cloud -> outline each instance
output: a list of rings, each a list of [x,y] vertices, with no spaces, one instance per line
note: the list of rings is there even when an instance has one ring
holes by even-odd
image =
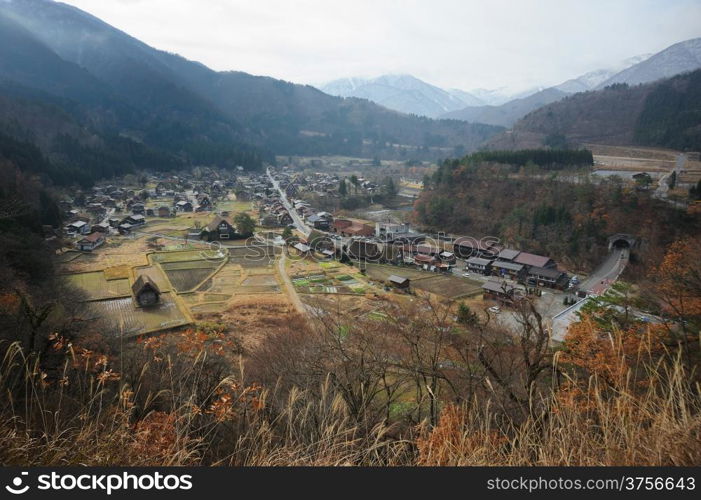
[[[457,0],[300,0],[290,1],[256,0],[114,0],[99,2],[92,0],[65,0],[155,47],[177,53],[218,70],[239,70],[304,83],[319,83],[346,76],[374,76],[385,73],[409,73],[443,87],[470,89],[476,87],[521,89],[533,86],[551,85],[638,54],[656,52],[676,42],[701,35],[701,0],[640,1],[508,0],[475,1]]]

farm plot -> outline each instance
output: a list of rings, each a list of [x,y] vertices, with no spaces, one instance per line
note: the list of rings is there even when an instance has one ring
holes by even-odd
[[[172,292],[161,293],[159,305],[146,308],[136,307],[131,297],[91,302],[86,305],[86,315],[91,319],[97,321],[107,334],[128,336],[142,334],[186,325],[190,323],[189,319],[178,306]]]
[[[469,296],[477,294],[481,292],[481,283],[467,279],[443,275],[439,275],[421,279],[416,279],[410,284],[414,288],[452,299],[464,296]]]
[[[125,297],[131,294],[130,284],[128,278],[107,280],[105,276],[104,272],[100,271],[92,272],[72,274],[65,277],[68,282],[78,288],[85,293],[87,300],[100,300],[121,297]]]
[[[251,268],[272,266],[276,255],[276,248],[270,245],[245,245],[247,246],[228,247],[230,261],[240,265],[242,268]]]
[[[193,290],[199,285],[223,263],[223,259],[217,260],[206,260],[188,261],[168,262],[160,264],[175,290],[179,292],[183,292]]]
[[[409,278],[411,280],[423,278],[430,276],[427,272],[408,267],[402,267],[389,265],[375,264],[367,264],[367,275],[375,280],[385,282],[390,276],[395,275],[401,277]]]
[[[348,275],[335,276],[323,274],[313,274],[311,275],[298,275],[293,277],[292,282],[298,292],[303,293],[342,294],[359,293],[363,293],[365,289],[365,283],[360,282]]]

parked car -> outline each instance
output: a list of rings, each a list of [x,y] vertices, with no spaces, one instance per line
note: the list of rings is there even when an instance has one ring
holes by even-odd
[[[501,311],[500,307],[496,306],[493,306],[489,308],[488,311],[494,314],[499,314]]]
[[[465,272],[461,275],[464,277],[469,277],[470,275],[470,273],[469,272]]]

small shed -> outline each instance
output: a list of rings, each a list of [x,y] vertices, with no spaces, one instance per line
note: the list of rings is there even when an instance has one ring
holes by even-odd
[[[395,288],[404,289],[408,289],[410,285],[410,281],[409,278],[399,276],[395,275],[391,275],[388,279],[389,283]]]

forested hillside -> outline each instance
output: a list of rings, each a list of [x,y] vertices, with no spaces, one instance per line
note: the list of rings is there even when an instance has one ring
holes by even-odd
[[[419,223],[432,228],[476,237],[493,236],[500,238],[503,244],[519,249],[549,255],[575,270],[591,268],[607,253],[607,237],[615,233],[628,231],[645,240],[646,244],[641,251],[641,261],[649,265],[657,260],[664,248],[676,238],[701,234],[701,226],[697,219],[650,197],[649,193],[636,191],[615,180],[595,184],[587,181],[573,182],[558,178],[548,166],[519,167],[517,160],[523,153],[503,153],[477,154],[463,159],[446,161],[425,183],[427,187],[415,205],[415,217]],[[569,168],[587,167],[592,164],[589,152],[572,152]],[[513,164],[502,163],[512,157]]]
[[[102,175],[83,172],[88,164],[102,164],[94,168],[117,173],[134,168],[175,168],[181,165],[211,164],[225,167],[239,165],[254,169],[277,154],[336,154],[390,158],[433,158],[450,154],[455,147],[472,151],[501,128],[448,120],[436,121],[391,111],[364,100],[335,98],[310,87],[238,72],[218,72],[174,54],[156,50],[74,7],[44,0],[27,0],[4,3],[0,18],[0,98],[5,101],[0,112],[0,127],[16,138],[35,142],[46,155],[80,174],[81,179]],[[53,108],[46,121],[35,110]],[[28,119],[22,112],[29,107],[32,111]]]
[[[644,107],[638,119],[634,133],[634,143],[649,146],[657,146],[682,150],[701,151],[701,71],[696,71],[690,74],[677,76],[661,83],[654,88],[645,101]]]
[[[701,149],[701,98],[701,69],[658,82],[635,86],[624,84],[615,84],[598,91],[580,93],[543,107],[529,114],[515,124],[512,130],[490,140],[489,147],[495,149],[511,149],[536,148],[547,143],[549,137],[560,135],[568,142],[575,145],[588,142],[601,144],[654,146],[697,151]]]

